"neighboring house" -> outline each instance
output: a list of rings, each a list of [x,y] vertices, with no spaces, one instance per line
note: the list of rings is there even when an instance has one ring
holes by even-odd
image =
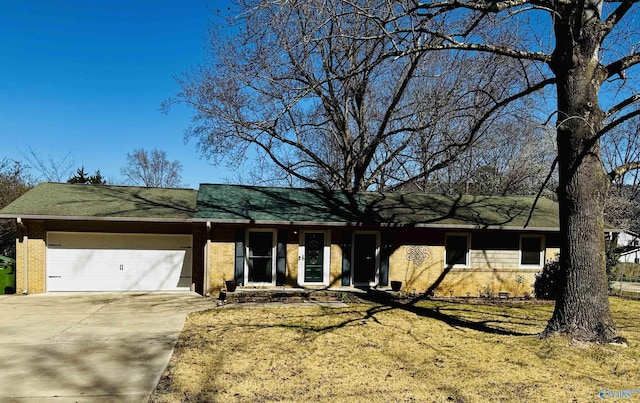
[[[609,231],[605,233],[605,239],[608,241],[614,241],[618,251],[620,254],[619,261],[629,263],[640,263],[640,239],[639,235],[631,231],[626,230],[624,231],[615,232]]]
[[[322,190],[204,184],[197,190],[45,183],[37,186],[0,211],[0,218],[16,218],[19,225],[17,244],[17,291],[35,293],[56,291],[167,290],[193,290],[202,294],[213,293],[223,287],[224,281],[234,279],[242,287],[296,287],[350,289],[356,287],[388,288],[390,281],[402,281],[404,291],[433,292],[441,295],[476,296],[481,292],[530,293],[535,274],[558,253],[558,212],[556,203],[541,198],[532,211],[534,198],[437,195],[421,193],[326,192]]]

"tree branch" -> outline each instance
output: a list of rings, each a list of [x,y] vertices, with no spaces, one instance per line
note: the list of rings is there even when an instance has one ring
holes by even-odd
[[[632,118],[640,115],[640,110],[636,110],[617,119],[611,122],[598,132],[596,138],[595,136],[594,140],[599,138],[603,136],[608,132],[619,125]]]
[[[622,75],[623,71],[635,65],[640,64],[640,52],[636,52],[614,62],[605,67],[607,74],[606,78],[610,78],[615,75],[618,74]]]
[[[640,169],[640,161],[636,161],[632,162],[626,163],[615,168],[611,171],[608,174],[609,177],[611,181],[612,181],[630,171]]]
[[[606,110],[606,115],[607,117],[611,116],[636,102],[640,101],[640,94],[635,94],[630,97],[615,105],[607,111]]]
[[[533,93],[547,86],[556,82],[556,78],[548,78],[533,86],[528,87],[528,88],[501,101],[497,103],[480,119],[478,121],[474,126],[472,132],[478,131],[482,124],[500,108],[525,96]]]
[[[421,32],[442,38],[446,42],[450,42],[437,45],[420,45],[407,50],[391,52],[387,54],[387,56],[399,58],[409,54],[429,51],[448,50],[457,50],[483,52],[495,54],[522,60],[525,59],[547,63],[551,60],[551,55],[543,52],[531,52],[518,50],[505,47],[488,44],[467,43],[456,41],[453,37],[440,34],[436,32],[422,30]]]
[[[420,4],[415,8],[418,10],[436,10],[443,9],[448,10],[460,8],[491,13],[497,13],[506,10],[524,6],[528,4],[541,7],[550,8],[552,4],[548,1],[520,0],[498,1],[471,1],[449,0],[448,1],[438,2],[425,4],[425,3]]]
[[[626,14],[630,10],[634,3],[638,2],[638,0],[623,0],[621,4],[613,11],[603,23],[602,38],[603,39],[610,33],[617,24]]]

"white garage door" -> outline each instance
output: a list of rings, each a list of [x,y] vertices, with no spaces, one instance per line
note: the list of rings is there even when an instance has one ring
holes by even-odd
[[[47,236],[46,274],[48,291],[161,291],[189,290],[192,282],[192,237],[188,235],[89,233],[49,232]]]

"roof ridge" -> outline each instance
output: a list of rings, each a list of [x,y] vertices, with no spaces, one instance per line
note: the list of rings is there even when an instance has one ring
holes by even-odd
[[[75,186],[79,187],[83,186],[100,187],[122,188],[139,189],[148,189],[171,190],[182,190],[199,191],[195,188],[185,187],[173,188],[175,187],[153,187],[134,185],[112,184],[88,184],[78,183],[56,182],[47,181],[45,182],[41,182],[35,185],[35,187],[45,184],[60,186]]]

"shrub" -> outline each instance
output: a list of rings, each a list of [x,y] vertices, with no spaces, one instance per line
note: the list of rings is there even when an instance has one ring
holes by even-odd
[[[555,300],[557,292],[559,291],[563,276],[558,259],[555,259],[546,263],[541,272],[537,273],[535,277],[534,288],[535,297],[538,299],[549,300]]]
[[[564,276],[561,271],[558,256],[556,259],[547,262],[540,273],[536,273],[534,285],[534,291],[536,299],[551,300],[555,300],[557,291],[560,289],[561,282]],[[611,283],[616,280],[615,268],[619,261],[620,253],[611,244],[607,244],[606,253],[606,272],[609,291],[611,288]]]

